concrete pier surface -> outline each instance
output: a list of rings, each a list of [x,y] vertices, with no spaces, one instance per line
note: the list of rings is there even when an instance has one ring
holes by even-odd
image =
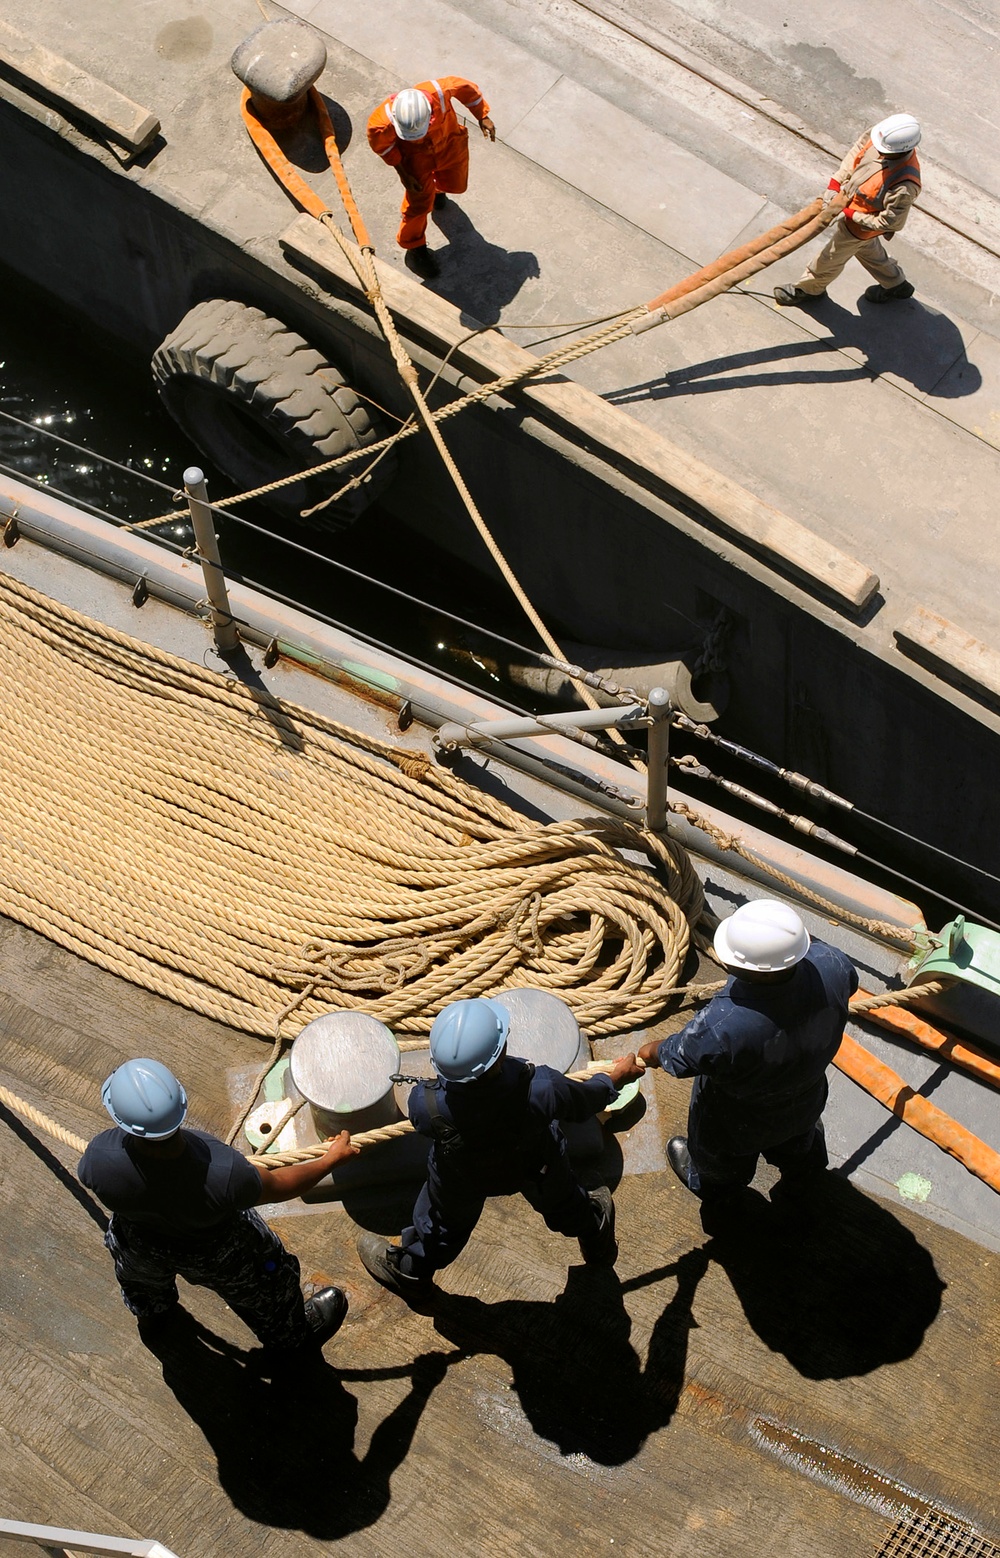
[[[346,165],[382,257],[402,260],[393,242],[400,186],[364,143],[366,115],[386,92],[436,72],[465,74],[480,82],[492,105],[499,142],[473,141],[470,192],[434,218],[430,238],[443,263],[435,289],[482,323],[498,323],[524,346],[564,321],[596,317],[644,300],[813,196],[833,168],[834,156],[805,136],[809,129],[839,153],[877,113],[910,106],[924,118],[925,200],[892,248],[918,289],[914,301],[878,310],[859,300],[870,277],[854,263],[814,309],[777,309],[770,287],[799,273],[797,255],[750,285],[766,296],[729,296],[684,319],[572,365],[570,374],[875,570],[887,603],[869,627],[885,647],[914,605],[922,605],[992,646],[1000,646],[1000,587],[993,537],[1000,428],[1000,332],[994,307],[1000,279],[1000,178],[996,163],[996,29],[977,7],[954,11],[882,0],[877,13],[838,7],[838,18],[779,18],[776,6],[747,15],[707,4],[686,11],[658,0],[525,7],[510,0],[389,0],[377,7],[331,0],[296,0],[283,11],[268,0],[267,14],[300,16],[324,33],[331,58],[321,85],[350,118]],[[259,162],[240,124],[228,54],[262,16],[249,0],[188,7],[159,0],[130,13],[126,32],[114,0],[87,0],[74,8],[10,0],[6,15],[14,25],[156,109],[166,144],[129,176],[229,234],[250,252],[272,254],[293,207]],[[713,79],[758,97],[763,114],[694,72],[700,61]],[[311,158],[307,175],[332,201],[332,181]],[[906,36],[906,47],[885,48],[886,36]]]
[[[1000,727],[1000,581],[993,537],[1000,436],[1000,348],[994,303],[1000,287],[1000,204],[989,137],[952,88],[989,110],[996,42],[988,17],[881,0],[878,26],[903,44],[878,48],[879,71],[864,67],[861,15],[845,9],[837,27],[808,13],[685,11],[649,0],[520,6],[507,0],[358,3],[153,0],[126,13],[112,0],[84,0],[72,7],[8,0],[7,23],[156,114],[163,134],[139,157],[127,158],[41,88],[0,70],[0,115],[10,150],[2,191],[3,260],[150,355],[196,301],[218,295],[265,307],[331,354],[350,380],[402,415],[407,405],[365,305],[281,246],[296,210],[262,163],[243,129],[229,55],[263,16],[298,15],[323,32],[330,62],[318,85],[332,104],[350,178],[382,259],[413,300],[434,292],[457,307],[453,329],[493,324],[528,348],[570,321],[593,319],[641,302],[813,197],[857,132],[886,108],[913,107],[924,119],[925,194],[894,249],[918,289],[914,300],[880,309],[859,301],[869,276],[854,264],[811,310],[776,308],[769,290],[799,272],[795,255],[739,294],[573,364],[566,370],[619,432],[611,452],[522,399],[455,419],[448,436],[500,540],[547,619],[574,640],[664,651],[703,637],[724,608],[733,614],[727,732],[955,854],[1000,870],[1000,829],[975,774],[989,767]],[[404,270],[394,242],[401,186],[365,144],[367,114],[390,91],[440,71],[478,79],[492,105],[497,144],[473,134],[470,192],[433,216],[430,232],[442,274],[425,290]],[[882,581],[869,605],[853,610],[782,561],[781,551],[735,535],[644,459],[644,440],[676,463],[696,459],[788,519],[801,546]],[[432,455],[408,443],[391,503],[459,556],[485,565],[486,555]],[[335,185],[309,128],[288,150],[337,212]],[[400,320],[425,374],[441,355],[404,299]],[[461,370],[448,369],[440,394],[462,387]],[[951,888],[967,902],[974,875]]]

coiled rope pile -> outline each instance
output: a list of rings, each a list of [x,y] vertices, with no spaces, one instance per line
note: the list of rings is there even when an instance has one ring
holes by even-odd
[[[371,1012],[403,1034],[424,1034],[440,1008],[454,998],[525,983],[559,992],[594,1037],[627,1030],[654,1018],[679,979],[692,923],[702,911],[701,888],[682,849],[629,823],[603,818],[535,823],[414,753],[380,742],[95,622],[8,578],[0,578],[0,731],[5,755],[4,820],[0,835],[0,911],[121,976],[217,1020],[272,1038],[294,1012],[296,1026],[336,1006]],[[656,872],[621,859],[620,849],[644,851]]]

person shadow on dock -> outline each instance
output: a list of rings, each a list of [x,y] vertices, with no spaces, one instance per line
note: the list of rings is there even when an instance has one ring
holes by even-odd
[[[529,251],[510,251],[485,239],[459,204],[448,198],[447,203],[433,212],[432,220],[448,240],[448,248],[435,250],[435,257],[442,262],[441,276],[428,288],[462,309],[462,324],[473,330],[478,324],[490,326],[499,322],[503,307],[516,297],[526,281],[541,275],[537,255]]]
[[[802,1201],[770,1201],[753,1188],[739,1196],[730,1213],[716,1223],[706,1253],[724,1269],[752,1329],[771,1351],[783,1354],[800,1375],[813,1380],[854,1378],[914,1356],[939,1312],[945,1288],[929,1251],[889,1209],[861,1192],[840,1172],[828,1172],[819,1177]]]
[[[745,389],[874,380],[887,375],[906,382],[930,400],[963,398],[976,393],[982,386],[982,371],[968,359],[961,331],[947,315],[915,299],[906,304],[907,317],[901,325],[898,313],[862,305],[862,314],[856,315],[826,294],[809,309],[809,316],[831,333],[821,338],[802,333],[796,340],[675,367],[650,380],[605,392],[606,401],[620,407],[640,402]],[[865,361],[835,368],[829,360],[847,348],[863,355]]]
[[[725,1271],[750,1326],[770,1350],[783,1354],[800,1374],[812,1380],[857,1377],[914,1355],[938,1313],[944,1287],[928,1251],[889,1210],[861,1193],[843,1176],[829,1172],[816,1184],[806,1207],[771,1202],[752,1189],[737,1198],[728,1217],[710,1221],[711,1236],[673,1262],[621,1281],[613,1270],[575,1266],[569,1269],[565,1289],[554,1301],[509,1300],[489,1303],[472,1296],[438,1293],[432,1310],[436,1330],[464,1355],[493,1354],[508,1364],[521,1408],[536,1435],[555,1444],[562,1455],[582,1455],[601,1466],[620,1466],[638,1454],[649,1436],[669,1426],[684,1390],[690,1333],[699,1327],[693,1309],[699,1284],[714,1261]],[[644,1365],[631,1339],[632,1321],[624,1305],[625,1294],[672,1279],[675,1289],[652,1329]]]
[[[201,1430],[216,1456],[219,1484],[237,1509],[249,1519],[271,1527],[300,1530],[321,1541],[335,1541],[377,1523],[391,1501],[391,1478],[408,1454],[423,1411],[453,1358],[439,1352],[426,1353],[405,1366],[338,1371],[320,1355],[272,1362],[261,1348],[244,1350],[222,1339],[182,1309],[169,1336],[148,1345],[160,1361],[165,1382],[184,1411]],[[358,1382],[410,1378],[411,1389],[376,1428],[362,1458],[354,1452],[359,1402],[343,1383],[345,1377]]]
[[[512,1369],[512,1387],[535,1434],[554,1443],[562,1455],[582,1455],[601,1466],[619,1466],[634,1458],[650,1435],[670,1423],[683,1387],[694,1294],[709,1262],[704,1249],[694,1249],[657,1274],[658,1278],[676,1277],[676,1291],[652,1330],[645,1367],[630,1339],[632,1324],[623,1295],[635,1283],[622,1283],[613,1269],[579,1266],[569,1268],[565,1289],[554,1301],[513,1300],[488,1303],[471,1296],[439,1294],[433,1309],[435,1329],[465,1354],[495,1354]]]

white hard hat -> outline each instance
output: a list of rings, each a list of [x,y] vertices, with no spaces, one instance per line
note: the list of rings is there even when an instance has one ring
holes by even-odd
[[[714,935],[714,950],[725,966],[755,972],[776,972],[791,968],[804,957],[810,947],[810,937],[797,913],[789,906],[776,900],[762,899],[744,904],[719,925]]]
[[[877,150],[884,155],[897,155],[913,150],[921,140],[921,128],[918,122],[912,115],[905,113],[897,113],[881,121],[872,128],[871,139]]]
[[[403,140],[412,141],[422,139],[426,134],[431,120],[431,103],[427,96],[416,88],[408,88],[399,92],[390,105],[389,114],[398,136]]]

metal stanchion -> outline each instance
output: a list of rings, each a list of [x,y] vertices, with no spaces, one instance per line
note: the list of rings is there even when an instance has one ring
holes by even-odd
[[[665,829],[667,818],[667,784],[670,724],[672,709],[668,693],[663,688],[657,687],[650,690],[648,701],[648,710],[652,720],[648,733],[646,827],[656,833]]]
[[[225,576],[221,561],[212,512],[209,506],[204,473],[196,466],[185,470],[183,477],[184,487],[188,497],[190,516],[195,536],[197,554],[201,563],[211,612],[211,617],[216,646],[222,654],[238,648],[239,640],[236,624],[231,613]]]

